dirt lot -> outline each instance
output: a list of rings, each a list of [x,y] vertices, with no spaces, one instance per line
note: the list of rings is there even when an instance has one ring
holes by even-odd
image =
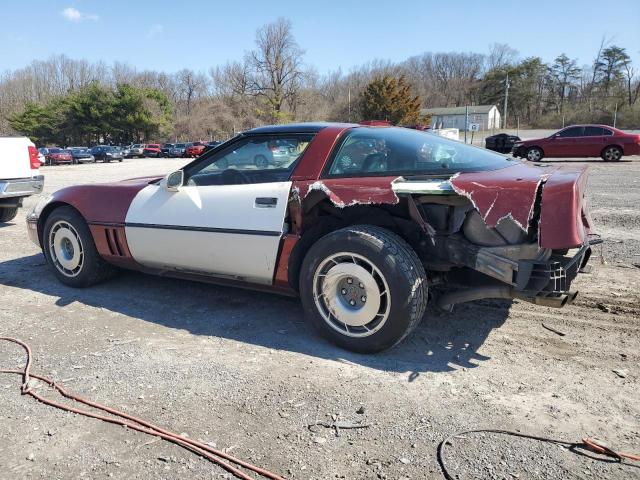
[[[590,199],[594,220],[606,243],[593,256],[594,273],[580,276],[575,285],[581,292],[575,304],[560,311],[518,302],[482,301],[457,307],[451,315],[429,309],[419,329],[397,349],[375,356],[353,355],[327,344],[306,327],[298,300],[259,293],[128,273],[97,287],[76,291],[58,283],[45,265],[43,255],[27,239],[23,211],[14,223],[0,226],[0,334],[19,337],[31,343],[36,359],[33,371],[54,377],[76,392],[224,448],[243,458],[295,479],[441,478],[435,455],[438,442],[454,432],[475,428],[502,428],[572,440],[594,435],[625,451],[640,451],[640,158],[613,164],[591,161]],[[172,445],[129,430],[55,410],[20,394],[18,376],[0,375],[0,478],[39,478],[202,479],[225,478],[225,471]],[[455,441],[445,454],[451,470],[461,478],[640,478],[640,468],[598,462],[554,445],[487,435],[468,435]],[[108,164],[46,167],[46,192],[74,183],[99,182],[170,171],[185,162],[181,160],[144,159]],[[340,437],[327,427],[309,431],[307,424],[332,421],[332,417],[348,421],[363,420],[370,428],[342,431]],[[25,358],[16,346],[0,344],[0,368],[19,368]],[[542,322],[567,334],[562,337],[542,327]]]

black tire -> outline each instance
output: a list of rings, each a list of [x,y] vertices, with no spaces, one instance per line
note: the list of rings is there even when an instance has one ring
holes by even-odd
[[[330,233],[316,241],[307,253],[302,264],[299,285],[301,298],[306,317],[321,334],[340,347],[359,353],[375,353],[392,347],[400,342],[420,323],[427,305],[428,289],[424,267],[414,250],[399,236],[385,229],[375,226],[358,225],[347,227]],[[318,285],[314,284],[314,278],[317,270],[323,271],[323,265],[330,265],[328,272],[334,267],[328,262],[328,258],[349,258],[342,252],[359,256],[357,264],[364,259],[376,268],[381,275],[377,282],[377,286],[383,289],[388,287],[389,295],[380,295],[381,309],[387,308],[388,314],[381,326],[375,325],[377,315],[367,324],[367,328],[357,327],[364,336],[351,336],[334,325],[341,324],[334,316],[333,327],[323,314],[331,318],[331,314],[321,313],[322,294],[317,296],[318,301],[317,305],[315,291],[323,280],[318,280]],[[347,297],[340,299],[339,294],[345,295],[345,290],[337,291],[339,284],[335,284],[337,301],[345,302]],[[352,289],[357,297],[359,293],[354,282]],[[364,284],[356,277],[360,287]],[[347,265],[347,261],[335,265]],[[363,302],[368,299],[362,295]],[[369,325],[373,333],[369,333]]]
[[[78,288],[84,288],[104,281],[111,277],[117,272],[117,268],[103,260],[97,250],[88,226],[85,220],[73,207],[63,206],[55,209],[47,218],[44,225],[42,241],[45,258],[58,280],[67,285]],[[51,229],[60,221],[70,224],[78,234],[83,253],[83,262],[74,276],[64,275],[52,257],[52,253],[49,247]]]
[[[267,158],[263,155],[256,155],[254,158],[254,163],[257,168],[262,169],[267,168],[268,166],[268,162]]]
[[[622,148],[615,146],[606,146],[601,153],[601,157],[605,162],[614,161],[620,161],[622,157],[623,153]]]
[[[526,150],[525,157],[530,161],[534,162],[541,161],[544,157],[544,152],[538,147],[531,147]]]
[[[3,223],[8,222],[14,219],[17,215],[18,211],[18,207],[14,207],[10,207],[0,208],[0,223]]]
[[[117,160],[121,163],[122,163],[123,159],[121,159]]]

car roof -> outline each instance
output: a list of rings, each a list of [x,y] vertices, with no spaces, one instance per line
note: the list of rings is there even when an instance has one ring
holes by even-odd
[[[346,126],[353,127],[359,125],[353,124],[346,124],[326,122],[310,122],[306,123],[294,123],[279,125],[273,125],[258,127],[244,132],[244,134],[263,134],[286,133],[317,133],[325,128],[332,126]]]

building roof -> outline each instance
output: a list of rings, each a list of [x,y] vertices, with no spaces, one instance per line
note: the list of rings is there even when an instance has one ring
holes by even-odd
[[[432,108],[421,109],[421,114],[438,115],[465,115],[465,106],[460,107],[454,107]],[[468,106],[468,114],[487,114],[491,109],[495,108],[495,105],[478,105],[474,106]]]

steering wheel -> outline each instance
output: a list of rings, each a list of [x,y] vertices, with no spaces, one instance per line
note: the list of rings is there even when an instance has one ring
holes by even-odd
[[[239,170],[234,168],[235,169],[227,169],[222,172],[221,177],[223,184],[229,185],[230,184],[249,184],[250,180],[245,173]]]

